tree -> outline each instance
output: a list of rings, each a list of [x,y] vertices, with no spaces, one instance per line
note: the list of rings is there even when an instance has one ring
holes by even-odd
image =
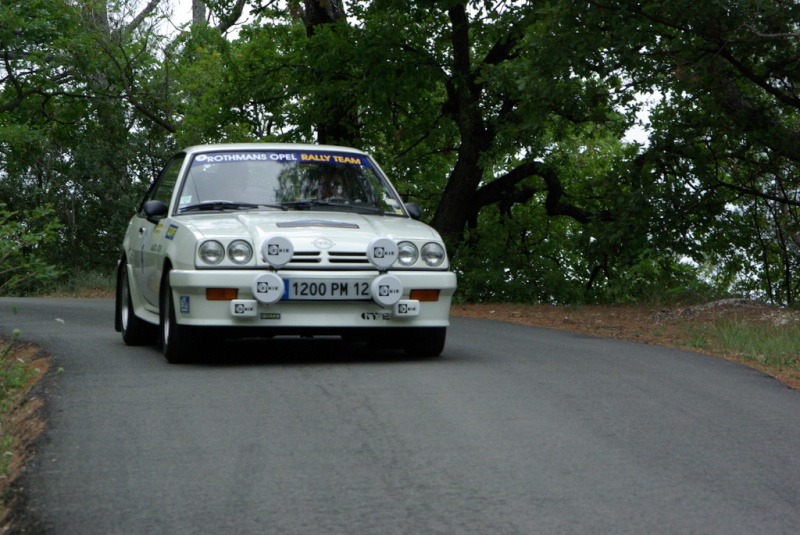
[[[703,242],[698,260],[714,264],[720,272],[757,269],[758,290],[745,281],[754,279],[744,276],[728,280],[743,291],[754,292],[779,302],[793,302],[796,298],[798,258],[786,231],[799,225],[800,179],[797,175],[800,98],[798,72],[794,66],[800,58],[800,7],[792,2],[761,2],[745,0],[734,2],[637,2],[600,0],[587,3],[574,2],[568,16],[579,18],[593,31],[602,27],[617,38],[605,51],[610,61],[623,65],[634,86],[641,91],[655,91],[662,97],[652,114],[652,134],[648,157],[665,181],[692,192],[705,201],[687,205],[692,211],[679,211],[695,221],[690,230]],[[778,292],[775,280],[783,281]]]
[[[0,92],[0,131],[5,134],[0,145],[3,173],[0,177],[0,193],[11,210],[18,213],[31,213],[37,205],[52,204],[61,223],[61,239],[50,244],[47,260],[74,270],[106,266],[113,262],[126,219],[145,179],[132,175],[146,160],[131,157],[138,138],[148,136],[140,126],[155,123],[161,128],[169,127],[169,119],[160,114],[158,107],[137,91],[153,61],[151,16],[158,2],[150,1],[137,15],[124,18],[104,2],[87,2],[76,5],[56,1],[36,0],[31,4],[3,4],[0,8],[0,47],[3,59]]]

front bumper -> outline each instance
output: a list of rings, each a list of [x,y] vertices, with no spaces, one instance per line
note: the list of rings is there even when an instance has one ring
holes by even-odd
[[[198,270],[172,270],[170,274],[177,323],[184,325],[216,327],[269,328],[277,330],[296,329],[328,331],[340,329],[363,328],[445,327],[449,325],[449,314],[452,297],[456,287],[455,273],[440,271],[389,271],[388,273],[401,281],[403,290],[398,303],[391,306],[381,306],[373,300],[346,301],[302,300],[283,300],[267,305],[257,301],[253,292],[253,280],[265,271],[239,270],[202,271]],[[372,281],[380,275],[377,271],[282,271],[278,274],[285,279],[313,277],[318,280],[331,281],[359,278]],[[236,289],[236,300],[209,300],[206,293],[208,288]],[[411,298],[411,290],[439,290],[438,301],[420,301]]]

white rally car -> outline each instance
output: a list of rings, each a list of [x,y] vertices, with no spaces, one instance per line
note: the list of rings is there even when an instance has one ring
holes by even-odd
[[[404,203],[372,157],[355,149],[331,146],[247,143],[196,146],[180,152],[171,159],[150,188],[126,231],[118,273],[115,326],[128,346],[160,342],[167,360],[174,363],[190,361],[209,337],[271,337],[277,335],[338,335],[353,340],[366,340],[385,347],[402,347],[410,354],[437,357],[444,349],[451,299],[457,285],[440,235],[419,220],[419,206]]]

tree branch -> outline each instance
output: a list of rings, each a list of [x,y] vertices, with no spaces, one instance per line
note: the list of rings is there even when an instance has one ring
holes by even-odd
[[[609,211],[592,212],[563,201],[565,193],[557,172],[550,166],[542,162],[535,162],[524,163],[479,189],[473,198],[472,209],[475,213],[486,206],[500,202],[523,203],[531,199],[535,194],[546,191],[545,206],[548,215],[552,217],[561,216],[571,217],[583,225],[593,221],[613,221]],[[521,182],[531,177],[540,177],[544,182],[545,186],[544,190],[528,186],[518,187]]]
[[[239,19],[242,15],[246,0],[237,0],[236,3],[230,13],[226,16],[218,15],[220,19],[220,23],[215,28],[222,33],[227,32]]]
[[[124,27],[123,32],[128,35],[138,28],[141,24],[149,15],[153,13],[158,6],[161,0],[151,0],[134,19],[128,24]]]

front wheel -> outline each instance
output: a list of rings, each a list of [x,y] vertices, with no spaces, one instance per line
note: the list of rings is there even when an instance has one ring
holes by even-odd
[[[127,270],[127,266],[123,259],[118,275],[116,297],[116,314],[115,323],[116,329],[122,333],[122,338],[126,345],[135,346],[154,344],[157,338],[157,331],[155,326],[139,318],[134,312]]]
[[[160,310],[161,343],[163,353],[169,363],[176,364],[187,363],[191,361],[194,347],[190,332],[190,327],[178,324],[176,320],[174,301],[169,280],[169,271],[166,271],[161,285]]]
[[[440,355],[444,349],[446,338],[446,327],[438,328],[416,328],[408,329],[408,332],[403,334],[403,347],[406,353],[411,356],[424,357],[436,357]]]

